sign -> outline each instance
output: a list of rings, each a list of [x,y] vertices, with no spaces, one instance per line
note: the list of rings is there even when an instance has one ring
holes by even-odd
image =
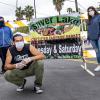
[[[47,27],[45,26],[53,24],[58,23],[66,23],[75,25],[79,26],[80,25],[80,21],[78,17],[68,16],[53,16],[55,17],[51,17],[45,18],[36,22],[31,25],[31,28],[34,30],[36,30],[44,26]]]
[[[41,37],[39,38],[44,37],[48,37],[50,39],[49,37],[54,36],[54,40],[57,36],[64,36],[80,34],[80,17],[76,15],[63,15],[59,16],[53,16],[45,18],[36,19],[32,20],[34,21],[30,23],[31,36],[35,38],[36,36],[36,38]]]
[[[72,14],[74,15],[69,15],[53,16],[45,18],[38,19],[32,20],[34,21],[30,23],[31,35],[32,38],[33,36],[33,42],[32,42],[34,46],[36,43],[36,47],[37,47],[39,51],[43,52],[45,54],[46,58],[65,58],[72,59],[81,58],[81,51],[80,34],[80,17],[78,15]]]
[[[45,45],[46,44],[42,45],[38,45],[38,47],[37,47],[39,51],[43,52],[45,54],[46,58],[65,58],[72,59],[76,58],[74,59],[81,58],[81,45],[75,44],[77,45],[73,44],[70,44],[70,45],[66,43],[67,44],[53,44],[49,45],[51,44]]]

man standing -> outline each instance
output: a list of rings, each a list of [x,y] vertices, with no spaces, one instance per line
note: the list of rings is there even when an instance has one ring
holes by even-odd
[[[29,44],[24,44],[24,40],[22,35],[18,34],[17,34],[13,36],[13,39],[14,45],[8,49],[6,58],[5,69],[7,70],[4,75],[6,80],[18,86],[17,91],[22,91],[24,90],[25,82],[26,84],[26,79],[24,79],[28,76],[32,76],[35,75],[35,77],[34,88],[33,88],[36,93],[41,93],[44,91],[41,89],[42,83],[44,66],[42,60],[43,58],[44,60],[44,54],[40,52],[33,46]]]
[[[2,17],[0,17],[0,55],[2,62],[2,71],[0,72],[1,74],[5,72],[4,67],[6,56],[7,50],[9,46],[10,48],[12,41],[13,35],[11,29],[9,27],[5,26],[4,22],[4,18]]]

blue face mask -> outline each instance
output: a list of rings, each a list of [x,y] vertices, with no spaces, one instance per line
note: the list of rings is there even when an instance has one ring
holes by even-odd
[[[0,21],[0,27],[4,27],[4,21]]]

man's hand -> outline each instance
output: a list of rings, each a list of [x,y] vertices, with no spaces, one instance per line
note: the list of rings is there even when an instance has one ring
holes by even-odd
[[[24,64],[27,64],[32,61],[33,61],[33,57],[29,57],[22,60],[23,65]]]
[[[25,66],[27,65],[21,62],[20,63],[16,63],[16,67],[17,69],[21,69]]]

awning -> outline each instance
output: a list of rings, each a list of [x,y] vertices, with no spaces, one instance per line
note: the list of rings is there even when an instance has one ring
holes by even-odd
[[[5,25],[11,28],[16,28],[21,27],[28,26],[28,22],[25,20],[22,20],[18,21],[11,21],[5,22]]]
[[[81,14],[80,17],[82,19],[88,19],[87,13],[83,13],[85,14]]]

